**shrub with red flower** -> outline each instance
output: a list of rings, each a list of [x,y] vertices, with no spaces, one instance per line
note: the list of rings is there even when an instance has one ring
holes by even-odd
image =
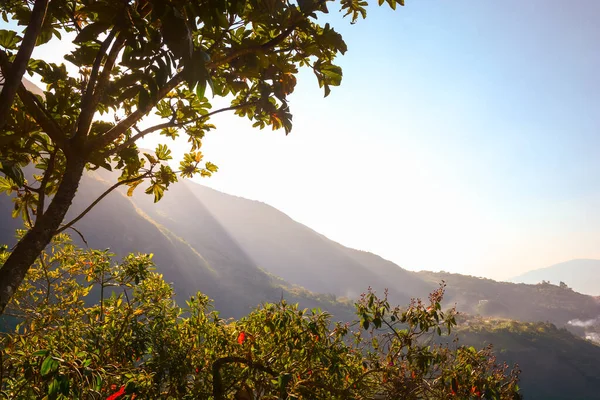
[[[116,392],[109,396],[106,400],[115,400],[119,398],[121,396],[125,394],[125,386],[121,386],[121,388]],[[112,389],[112,386],[111,387]]]

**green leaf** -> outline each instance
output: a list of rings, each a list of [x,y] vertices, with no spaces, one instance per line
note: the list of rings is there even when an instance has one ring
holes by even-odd
[[[58,369],[59,365],[59,363],[55,358],[50,355],[48,355],[44,360],[41,365],[40,374],[44,377],[54,372]]]
[[[148,153],[143,153],[148,160],[151,164],[155,164],[159,162],[158,161],[155,157]]]
[[[17,50],[18,48],[17,44],[22,40],[22,37],[17,35],[15,31],[0,29],[0,46],[8,50]]]
[[[204,98],[207,85],[207,81],[205,80],[201,80],[196,86],[196,94],[198,98],[200,100]]]
[[[157,183],[153,183],[151,186],[146,189],[145,193],[154,195],[154,201],[155,203],[159,201],[163,196],[165,187],[162,185]]]
[[[209,170],[211,172],[217,172],[218,168],[216,165],[210,162],[206,162],[205,166],[207,170]]]
[[[341,84],[342,76],[343,76],[341,67],[331,64],[327,64],[322,66],[321,66],[320,70],[322,74],[326,77],[327,83],[334,86],[338,86]]]
[[[48,388],[47,395],[48,393],[50,399],[55,399],[57,396],[60,388],[60,384],[59,380],[55,378],[55,379],[52,380],[48,386]]]
[[[159,144],[155,152],[156,156],[159,160],[166,161],[172,159],[171,152],[172,151],[166,147],[168,146],[161,144]]]
[[[47,356],[49,352],[49,350],[38,350],[31,355],[34,356]]]
[[[281,399],[288,399],[288,397],[287,386],[292,377],[290,374],[283,374],[278,376],[278,385]]]
[[[53,30],[49,29],[43,29],[37,38],[36,42],[36,46],[40,46],[48,42],[52,39]]]
[[[0,177],[0,193],[5,192],[7,193],[5,194],[11,194],[13,190],[17,189],[17,188],[13,182],[8,178]]]
[[[127,196],[129,197],[133,196],[133,193],[137,186],[143,182],[141,179],[140,180],[133,182],[129,184],[129,188],[127,192]]]
[[[18,164],[10,160],[6,160],[0,159],[0,172],[4,173],[6,177],[16,183],[19,187],[23,186],[25,181],[23,172]]]
[[[73,41],[75,43],[80,43],[90,41],[96,39],[100,34],[108,29],[111,25],[105,22],[95,22],[84,27],[81,31],[75,38]]]
[[[70,382],[68,378],[64,376],[60,376],[58,377],[59,385],[59,392],[65,396],[69,395],[70,387]]]

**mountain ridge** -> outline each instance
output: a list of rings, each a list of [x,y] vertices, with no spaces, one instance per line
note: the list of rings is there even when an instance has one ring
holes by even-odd
[[[350,301],[355,299],[370,286],[380,294],[387,288],[391,304],[405,304],[415,297],[424,298],[444,280],[448,284],[446,298],[448,305],[456,304],[467,313],[514,318],[525,321],[547,320],[565,327],[570,319],[588,320],[600,316],[600,304],[598,300],[553,286],[519,285],[455,274],[409,271],[373,253],[349,248],[331,240],[266,203],[223,193],[188,180],[172,185],[161,201],[156,203],[140,188],[129,198],[124,187],[110,194],[75,225],[83,233],[91,247],[110,248],[121,257],[134,251],[154,253],[157,266],[174,285],[180,302],[200,289],[215,300],[215,305],[226,315],[239,317],[261,302],[280,299],[283,292],[304,296],[309,305],[315,305],[315,298]],[[73,218],[117,180],[117,173],[99,169],[85,175],[67,219]],[[9,244],[14,241],[14,230],[21,221],[4,221],[0,234],[1,241]],[[9,198],[3,197],[0,201],[0,209],[10,210]],[[554,299],[561,299],[560,305]]]
[[[582,258],[580,259],[574,259],[554,264],[550,266],[529,271],[509,279],[509,282],[534,284],[544,281],[550,282],[556,284],[562,282],[574,290],[587,295],[596,296],[600,296],[600,259]]]

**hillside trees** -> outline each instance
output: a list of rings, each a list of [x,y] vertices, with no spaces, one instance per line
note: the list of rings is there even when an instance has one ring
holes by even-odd
[[[428,301],[416,301],[404,308],[390,306],[386,298],[369,291],[355,305],[360,320],[353,324],[333,324],[328,314],[315,310],[302,310],[285,302],[265,304],[240,320],[223,320],[210,307],[210,300],[200,293],[190,299],[183,310],[174,303],[172,289],[152,268],[151,255],[128,255],[117,264],[106,251],[84,250],[72,245],[64,233],[53,238],[52,248],[38,258],[7,308],[4,318],[13,317],[19,323],[15,331],[0,335],[0,390],[7,398],[85,398],[246,399],[478,399],[518,399],[517,372],[496,364],[489,350],[431,344],[434,337],[446,336],[455,324],[455,310],[441,311],[443,287],[431,294]],[[98,302],[90,302],[91,292]],[[9,254],[0,253],[0,260]]]
[[[6,176],[0,180],[0,191],[14,195],[14,215],[22,215],[28,229],[0,270],[0,313],[4,308],[29,268],[55,235],[69,228],[94,205],[72,221],[63,222],[85,170],[99,168],[116,169],[121,172],[119,180],[107,193],[119,186],[128,185],[130,193],[143,182],[147,183],[145,190],[158,202],[170,185],[182,177],[209,176],[218,168],[205,160],[200,149],[204,135],[213,128],[210,116],[227,111],[249,119],[254,127],[292,130],[292,118],[287,99],[294,89],[299,67],[312,69],[325,94],[341,83],[342,71],[333,61],[347,50],[343,38],[328,24],[319,24],[317,18],[334,6],[354,22],[365,17],[367,2],[362,0],[300,0],[296,2],[272,0],[6,0],[0,3],[0,12],[7,26],[0,30],[0,70],[4,79],[0,100],[0,169]],[[165,163],[171,158],[168,146],[161,145],[151,154],[140,154],[135,142],[155,131],[172,140],[184,131],[190,148],[177,170]],[[68,65],[32,58],[33,49],[53,39],[71,38],[74,49],[63,57]],[[46,86],[43,96],[36,96],[21,83],[24,72],[38,75]],[[37,172],[32,181],[25,180],[21,167],[35,164]],[[27,29],[22,37],[8,22],[16,22]],[[403,0],[379,0],[395,9]],[[225,107],[212,109],[213,104],[227,103]],[[56,40],[53,44],[59,53],[62,45]]]

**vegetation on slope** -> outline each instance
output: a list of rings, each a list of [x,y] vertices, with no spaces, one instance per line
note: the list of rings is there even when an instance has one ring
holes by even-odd
[[[498,359],[511,364],[517,363],[522,372],[522,395],[528,399],[553,400],[600,399],[598,389],[600,385],[600,346],[575,336],[564,328],[560,329],[553,324],[545,322],[520,322],[512,320],[494,319],[487,319],[479,317],[460,318],[456,333],[462,342],[478,347],[492,344]]]
[[[188,300],[186,309],[179,308],[173,300],[173,290],[152,268],[151,256],[131,255],[114,265],[108,252],[74,247],[65,235],[57,235],[51,250],[37,260],[7,310],[20,322],[15,332],[3,334],[0,390],[9,398],[116,398],[225,399],[389,399],[518,398],[517,373],[497,364],[488,351],[465,346],[453,350],[446,346],[428,344],[427,337],[449,333],[455,325],[454,310],[441,311],[443,287],[431,294],[428,302],[415,301],[406,308],[392,307],[385,297],[380,299],[371,292],[365,293],[355,306],[360,324],[332,324],[328,314],[300,309],[285,302],[264,305],[240,320],[225,320],[209,308],[210,300],[200,293]],[[87,305],[86,298],[94,290],[99,291],[99,302]],[[0,261],[9,255],[6,250],[0,256]]]

